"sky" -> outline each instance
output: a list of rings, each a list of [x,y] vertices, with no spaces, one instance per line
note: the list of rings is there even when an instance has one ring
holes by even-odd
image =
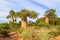
[[[40,17],[44,16],[44,12],[49,9],[54,8],[52,9],[56,9],[56,13],[58,17],[59,16],[60,18],[60,0],[0,0],[0,22],[6,22],[10,21],[6,18],[9,13],[9,10],[13,9],[15,11],[20,11],[22,9],[26,9],[35,11],[39,14],[39,18]]]

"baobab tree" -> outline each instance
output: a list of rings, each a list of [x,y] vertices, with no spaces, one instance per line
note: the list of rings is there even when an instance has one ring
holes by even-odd
[[[14,23],[14,18],[15,14],[14,10],[10,10],[9,12],[9,16],[8,14],[7,18],[10,18],[10,23]]]
[[[50,21],[53,20],[55,20],[53,19],[57,17],[56,13],[55,15],[56,10],[54,9],[50,9],[46,11],[45,14],[45,22],[49,24]]]
[[[27,20],[27,17],[32,18],[36,18],[37,17],[37,13],[34,11],[30,11],[26,9],[22,9],[20,12],[16,12],[17,17],[21,18],[21,25],[24,29],[25,28],[28,26]]]

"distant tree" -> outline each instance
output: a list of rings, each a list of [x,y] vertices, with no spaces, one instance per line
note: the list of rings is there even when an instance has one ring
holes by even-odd
[[[15,14],[14,10],[10,10],[9,15],[8,14],[7,18],[10,18],[10,23],[14,23],[14,18]]]
[[[57,16],[55,12],[57,11],[54,9],[50,9],[46,11],[45,14],[45,19],[46,17],[45,22],[48,23],[52,23],[50,22],[54,23],[55,18],[57,18]]]
[[[26,9],[22,9],[20,12],[16,12],[17,17],[20,17],[21,19],[21,26],[24,28],[26,28],[28,24],[27,21],[27,17],[32,18],[36,18],[37,17],[37,13],[34,11],[30,11]]]

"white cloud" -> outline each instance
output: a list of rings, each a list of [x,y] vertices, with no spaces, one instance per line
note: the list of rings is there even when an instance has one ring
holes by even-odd
[[[49,1],[47,0],[36,0],[38,1],[34,0],[32,0],[38,3],[46,6],[50,8],[54,8],[55,6],[56,5],[52,3],[54,2],[50,2],[50,0]]]
[[[7,22],[10,21],[6,18],[8,14],[7,12],[0,11],[0,23],[3,22]]]
[[[49,0],[54,3],[59,3],[60,1],[60,0]]]
[[[7,18],[5,17],[9,14],[6,12],[0,11],[0,18]]]
[[[17,6],[17,5],[8,1],[4,0],[3,0],[1,1],[0,2],[0,10],[6,11],[10,11],[8,10],[12,9]]]
[[[18,1],[14,0],[0,0],[0,19],[3,20],[7,20],[6,17],[9,13],[9,10],[12,9],[16,11],[18,11],[25,8],[31,10],[33,10],[39,13],[39,17],[42,17],[43,16],[45,11],[47,10],[43,8],[30,2],[28,2],[29,0],[16,0]],[[59,6],[60,8],[59,3],[60,5],[60,0],[30,0],[32,1],[37,2],[39,4],[46,6],[50,8],[56,8],[57,10],[57,14],[60,9]],[[17,3],[17,4],[16,5],[16,3]],[[58,13],[58,15],[59,15],[59,14]]]

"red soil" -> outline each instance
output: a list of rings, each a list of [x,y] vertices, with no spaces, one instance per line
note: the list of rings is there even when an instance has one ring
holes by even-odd
[[[51,39],[52,40],[60,40],[60,36],[57,36]]]
[[[21,35],[16,34],[13,32],[9,33],[10,36],[9,37],[5,37],[1,35],[0,38],[0,40],[24,40],[19,36]]]

